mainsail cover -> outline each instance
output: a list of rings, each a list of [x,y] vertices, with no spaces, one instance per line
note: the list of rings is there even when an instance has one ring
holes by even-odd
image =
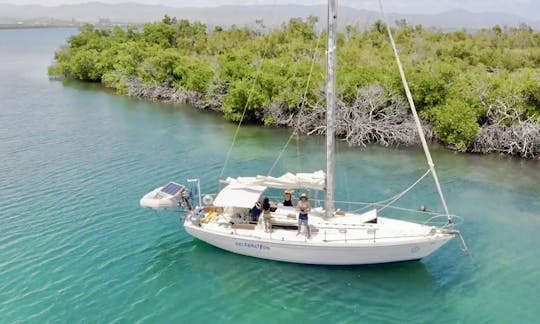
[[[248,187],[259,186],[283,189],[305,189],[324,190],[325,184],[325,174],[322,170],[311,173],[287,173],[279,177],[265,176],[247,177],[227,178],[225,182],[237,187]]]

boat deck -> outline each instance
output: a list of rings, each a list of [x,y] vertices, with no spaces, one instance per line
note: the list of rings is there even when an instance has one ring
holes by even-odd
[[[274,241],[296,243],[323,243],[327,244],[332,243],[340,244],[353,243],[357,244],[390,243],[424,240],[444,234],[433,227],[415,223],[376,216],[376,211],[371,211],[364,214],[348,214],[328,220],[315,216],[310,215],[309,220],[311,235],[308,240],[305,225],[302,229],[301,234],[297,235],[298,222],[295,215],[285,214],[275,211],[272,215],[272,230],[269,234],[265,230],[262,216],[256,224],[250,223],[244,219],[237,219],[221,214],[214,217],[208,222],[193,226],[199,226],[202,230],[219,234],[265,241]]]

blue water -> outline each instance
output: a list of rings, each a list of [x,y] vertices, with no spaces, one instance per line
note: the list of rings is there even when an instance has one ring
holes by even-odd
[[[434,148],[434,156],[452,212],[466,217],[461,228],[472,255],[463,255],[456,239],[422,262],[360,267],[328,267],[297,265],[255,259],[227,253],[189,237],[181,226],[179,213],[157,213],[139,208],[138,200],[144,193],[172,179],[184,183],[186,178],[201,177],[204,191],[213,192],[236,127],[215,114],[184,107],[145,102],[118,96],[96,85],[48,80],[46,72],[55,51],[74,30],[64,29],[0,30],[0,323],[35,322],[197,322],[459,322],[539,323],[538,303],[540,283],[540,163],[497,156],[458,155],[441,148]],[[423,154],[417,149],[353,148],[339,146],[337,199],[371,201],[386,198],[413,183],[426,169]],[[288,131],[243,126],[224,175],[233,176],[266,173],[288,136]],[[312,171],[323,167],[323,139],[305,136],[291,146],[276,171]],[[406,207],[440,209],[431,179],[427,179],[399,204]]]

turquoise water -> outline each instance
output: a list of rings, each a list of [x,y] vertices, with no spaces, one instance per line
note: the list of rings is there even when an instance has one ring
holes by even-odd
[[[138,101],[113,94],[95,85],[47,80],[46,69],[52,60],[52,54],[74,30],[0,30],[0,323],[33,322],[202,322],[466,322],[530,323],[539,321],[540,255],[540,163],[495,156],[460,155],[435,147],[434,156],[452,212],[466,217],[462,229],[472,254],[464,256],[456,239],[422,262],[360,267],[325,267],[298,265],[260,260],[228,253],[190,238],[181,227],[177,212],[157,213],[139,208],[138,201],[143,194],[170,180],[185,182],[186,178],[201,177],[204,191],[213,192],[236,126],[224,122],[218,115],[182,107]],[[422,153],[417,149],[351,148],[339,146],[337,199],[371,201],[386,198],[414,182],[426,169]],[[266,173],[289,134],[285,131],[248,127],[242,129],[225,175],[234,176]],[[309,137],[292,146],[276,170],[308,171],[322,168],[322,138]],[[433,184],[427,179],[399,204],[413,209],[424,203],[429,209],[439,209]]]

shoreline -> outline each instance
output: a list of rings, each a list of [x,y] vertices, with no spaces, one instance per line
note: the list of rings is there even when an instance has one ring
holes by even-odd
[[[55,53],[55,61],[49,68],[49,75],[100,83],[121,93],[150,100],[189,104],[199,109],[209,109],[220,112],[226,120],[237,122],[241,121],[270,126],[294,127],[294,132],[309,134],[326,134],[325,97],[322,90],[324,64],[321,60],[320,40],[324,37],[316,32],[316,18],[311,17],[304,21],[292,19],[280,28],[260,34],[256,28],[209,29],[199,22],[179,21],[166,15],[161,22],[143,25],[142,29],[132,28],[101,29],[88,25],[67,40],[67,44]],[[540,69],[534,55],[538,50],[530,40],[540,36],[529,28],[502,29],[498,26],[469,35],[459,32],[430,31],[404,24],[396,30],[405,53],[414,100],[428,140],[436,140],[453,151],[483,153],[498,153],[536,159],[540,157],[540,91],[538,80]],[[415,124],[401,84],[396,76],[388,48],[383,45],[386,38],[378,23],[363,32],[352,27],[343,37],[340,82],[337,97],[336,135],[353,147],[375,143],[385,146],[418,144],[419,140]],[[456,52],[455,48],[470,47],[470,43],[487,49],[483,51]],[[515,40],[523,40],[523,45],[517,46]],[[511,55],[500,54],[511,48]],[[374,51],[382,53],[376,59],[373,55]],[[267,53],[267,44],[272,44],[272,50]]]
[[[506,150],[501,139],[506,140],[514,134],[521,124],[508,128],[501,137],[501,130],[496,128],[497,124],[481,128],[469,147],[464,151],[443,143],[434,132],[430,123],[422,119],[425,136],[428,142],[437,144],[450,151],[478,155],[498,154],[508,157],[516,157],[527,160],[540,160],[540,143],[533,143],[534,156],[524,156],[517,154],[510,154],[505,152]],[[159,85],[149,86],[140,81],[135,81],[126,83],[127,91],[120,95],[156,102],[175,104],[187,104],[199,110],[210,110],[219,113],[223,113],[223,101],[218,98],[208,101],[204,94],[193,91],[184,91],[171,86]],[[374,144],[386,147],[408,146],[419,145],[419,139],[412,121],[402,120],[400,124],[400,130],[406,132],[406,139],[398,136],[391,139],[381,138],[359,139],[362,141],[350,142],[347,138],[350,134],[337,135],[338,139],[347,141],[349,145],[364,147],[370,144]],[[283,127],[290,128],[295,126],[298,113],[290,113],[285,116],[279,115],[275,125],[264,125],[264,114],[257,117],[256,124],[265,127]],[[305,135],[323,135],[325,131],[319,123],[297,128],[299,132]],[[483,144],[486,139],[497,138],[499,147],[490,147]],[[314,111],[310,112],[311,115],[319,115],[324,113],[315,107]],[[510,141],[507,145],[514,146],[519,144]],[[271,109],[266,108],[263,112],[271,114]],[[540,133],[540,121],[535,123]],[[377,121],[367,127],[376,127]],[[115,89],[116,88],[104,85],[104,87]],[[365,124],[358,127],[366,127]]]
[[[52,25],[48,24],[28,25],[23,24],[21,25],[14,23],[16,24],[0,24],[0,30],[17,30],[40,29],[75,29],[75,30],[83,26],[85,24],[73,24],[75,25],[67,24],[57,24]],[[117,25],[106,25],[101,27],[106,28],[111,28]],[[125,25],[121,25],[119,26],[123,26]]]

